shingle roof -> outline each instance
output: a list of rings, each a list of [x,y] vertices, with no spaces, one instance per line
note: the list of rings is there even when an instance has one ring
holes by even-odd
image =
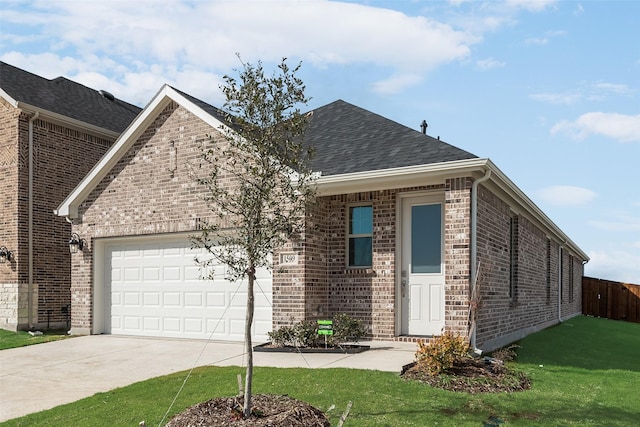
[[[211,105],[203,101],[177,89],[174,87],[170,87],[195,104],[209,114],[218,120],[224,123],[227,121],[226,115],[223,111],[218,108]]]
[[[312,145],[315,150],[312,165],[314,171],[322,172],[323,176],[376,170],[477,158],[475,155],[371,112],[341,100],[338,100],[314,110],[305,134],[305,142]]]
[[[105,129],[120,133],[127,127],[141,110],[141,108],[118,99],[110,100],[97,91],[62,77],[49,80],[0,61],[0,87],[16,101],[24,103]]]

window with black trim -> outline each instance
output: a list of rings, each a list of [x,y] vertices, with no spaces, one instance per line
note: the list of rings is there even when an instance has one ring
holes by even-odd
[[[569,301],[573,302],[574,298],[574,259],[573,255],[570,255],[569,258],[569,269],[568,267],[569,273]]]
[[[546,301],[549,305],[551,301],[551,240],[547,237],[546,244]]]
[[[510,272],[509,295],[512,301],[517,301],[518,264],[518,216],[514,214],[510,218]]]
[[[347,238],[348,262],[348,267],[372,267],[372,247],[373,225],[373,210],[371,205],[365,206],[352,206],[348,208],[348,234]]]
[[[564,297],[563,293],[564,289],[564,259],[563,261],[564,255],[564,251],[561,247],[559,253],[559,272],[560,276],[559,281],[559,290],[561,303],[564,302]]]

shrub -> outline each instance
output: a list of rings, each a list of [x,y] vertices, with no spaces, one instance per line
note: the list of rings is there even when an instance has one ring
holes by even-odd
[[[517,355],[515,349],[522,347],[516,344],[512,344],[512,345],[495,350],[492,354],[492,357],[502,362],[507,362],[511,361],[515,359]]]
[[[292,326],[283,326],[273,331],[268,332],[268,336],[273,346],[278,347],[290,346],[303,347],[312,347],[316,345],[319,340],[318,331],[318,326],[316,321],[305,320],[294,323]],[[335,346],[347,341],[357,342],[366,334],[366,330],[363,326],[361,320],[355,319],[345,314],[338,314],[333,317],[333,335],[327,336],[327,341],[331,346]]]
[[[318,338],[317,331],[317,323],[314,321],[307,320],[296,323],[293,327],[295,338],[295,345],[301,347],[312,347],[315,343]]]
[[[283,326],[275,330],[267,333],[268,336],[272,344],[277,347],[282,347],[294,345],[296,340],[294,328],[289,326]]]
[[[453,367],[456,360],[464,357],[468,357],[469,345],[466,338],[459,335],[454,335],[451,331],[446,331],[440,336],[435,338],[428,344],[422,341],[418,342],[418,350],[415,355],[417,364],[422,368],[426,370],[433,375],[439,374]]]
[[[333,335],[329,336],[329,341],[331,345],[337,345],[347,341],[358,342],[361,338],[365,336],[366,331],[362,324],[361,320],[353,318],[346,314],[338,314],[333,317]]]

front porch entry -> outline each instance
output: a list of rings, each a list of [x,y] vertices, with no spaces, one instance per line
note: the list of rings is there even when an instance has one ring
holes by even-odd
[[[400,261],[401,271],[398,289],[400,305],[399,315],[400,333],[406,336],[420,336],[439,335],[445,324],[445,276],[444,253],[444,196],[440,195],[424,195],[400,196],[401,221],[400,234]]]

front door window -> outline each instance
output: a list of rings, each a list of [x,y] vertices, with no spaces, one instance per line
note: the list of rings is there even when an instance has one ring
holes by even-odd
[[[442,261],[442,246],[441,213],[442,209],[441,204],[428,204],[424,205],[415,205],[411,207],[411,273],[440,273]]]

